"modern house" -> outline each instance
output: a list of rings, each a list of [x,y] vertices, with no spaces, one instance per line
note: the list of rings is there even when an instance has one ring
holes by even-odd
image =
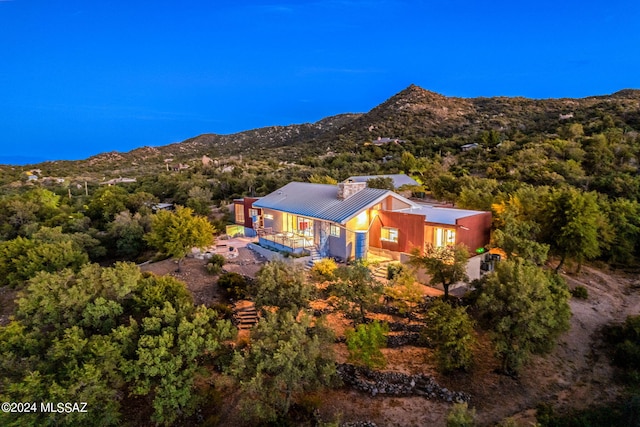
[[[368,188],[366,183],[347,180],[337,185],[292,182],[264,197],[234,200],[235,222],[256,230],[261,245],[275,249],[295,253],[314,250],[324,257],[332,257],[344,260],[366,258],[369,253],[400,260],[417,246],[422,252],[427,245],[442,246],[463,243],[473,252],[488,245],[491,222],[491,213],[434,206],[415,202],[389,190]]]

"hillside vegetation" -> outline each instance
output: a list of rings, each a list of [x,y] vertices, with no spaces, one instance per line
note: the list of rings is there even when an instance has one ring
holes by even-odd
[[[637,410],[637,318],[638,295],[637,276],[640,266],[640,91],[630,90],[582,99],[448,98],[412,85],[367,113],[338,115],[310,124],[258,129],[231,135],[201,135],[177,144],[101,154],[85,160],[0,167],[0,395],[3,401],[88,401],[103,412],[100,417],[0,414],[3,424],[20,426],[68,421],[73,425],[116,425],[133,418],[132,425],[220,425],[245,413],[244,424],[306,425],[341,416],[328,410],[316,393],[335,393],[345,405],[361,402],[368,409],[371,398],[361,393],[354,401],[336,379],[353,371],[376,377],[389,358],[386,370],[410,370],[413,377],[394,372],[388,375],[433,388],[430,373],[462,392],[454,395],[440,388],[438,411],[449,411],[453,397],[479,408],[478,420],[488,425],[541,403],[537,420],[545,425],[567,425],[555,411],[561,392],[578,397],[584,380],[589,389],[603,389],[604,406],[593,409],[602,419],[621,406],[610,401],[632,402],[615,415],[626,419]],[[409,173],[420,185],[405,189],[414,196],[493,213],[492,248],[507,256],[460,301],[434,301],[408,266],[388,270],[386,283],[380,283],[366,264],[326,265],[309,276],[287,264],[266,264],[250,282],[237,273],[222,273],[224,262],[160,276],[140,272],[134,264],[165,259],[180,271],[193,246],[210,246],[213,234],[222,234],[230,219],[225,206],[237,197],[265,195],[293,180],[335,184],[352,175]],[[262,317],[248,338],[229,322],[237,298],[252,298]],[[173,278],[192,280],[210,272],[202,287],[216,287],[216,295],[199,308],[188,284]],[[448,273],[443,259],[415,252],[411,264],[424,266],[434,278]],[[605,326],[618,368],[631,379],[605,388],[602,384],[617,379],[598,331]],[[422,394],[380,401],[392,408],[423,407]],[[460,404],[451,414],[473,419],[471,408]],[[155,210],[160,202],[179,205],[174,212]],[[598,372],[588,376],[589,358],[598,359]],[[584,410],[579,401],[559,408]],[[530,366],[543,366],[545,382]],[[456,282],[460,278],[442,277],[441,284]],[[616,270],[615,280],[599,271]],[[402,330],[409,341],[396,340]],[[463,266],[467,257],[452,261]]]

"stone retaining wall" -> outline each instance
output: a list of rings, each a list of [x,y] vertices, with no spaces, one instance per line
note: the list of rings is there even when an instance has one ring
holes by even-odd
[[[409,375],[397,372],[388,372],[374,371],[363,367],[359,367],[349,364],[339,364],[337,367],[338,374],[345,384],[355,389],[369,394],[372,396],[380,395],[403,396],[420,396],[430,399],[436,399],[450,403],[454,402],[461,403],[470,401],[470,396],[465,393],[448,390],[448,389],[437,384],[433,377],[423,374]]]

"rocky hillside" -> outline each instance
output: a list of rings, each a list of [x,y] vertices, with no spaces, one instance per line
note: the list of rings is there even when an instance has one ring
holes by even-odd
[[[467,98],[447,97],[421,88],[415,85],[411,85],[365,114],[345,114],[329,117],[314,123],[268,127],[227,135],[203,134],[182,142],[160,147],[143,147],[127,153],[110,152],[94,156],[84,161],[48,163],[48,170],[67,169],[72,162],[76,168],[105,173],[117,169],[119,173],[138,171],[151,164],[160,165],[170,158],[172,162],[186,162],[207,155],[211,157],[226,157],[236,155],[263,156],[267,154],[290,160],[302,155],[318,155],[329,148],[338,152],[345,142],[358,143],[374,140],[380,137],[415,139],[430,137],[455,138],[463,143],[475,141],[481,132],[494,130],[509,138],[517,133],[551,135],[568,123],[582,123],[586,132],[597,131],[606,119],[622,129],[640,131],[640,90],[624,89],[611,95],[572,99],[530,99],[519,97]]]
[[[554,133],[558,127],[568,122],[578,122],[583,124],[586,128],[598,126],[606,115],[611,116],[617,126],[640,130],[640,91],[627,89],[608,96],[597,96],[579,99],[550,99],[538,100],[519,97],[513,98],[501,97],[468,99],[443,96],[423,89],[412,84],[407,88],[365,114],[343,126],[338,133],[357,139],[372,140],[380,137],[416,138],[434,136],[449,138],[454,137],[471,138],[482,131],[495,130],[508,135],[517,131],[527,134],[534,133]]]

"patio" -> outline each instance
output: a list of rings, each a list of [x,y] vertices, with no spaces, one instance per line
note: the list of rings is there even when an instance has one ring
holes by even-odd
[[[314,247],[314,243],[312,237],[298,235],[290,232],[278,232],[274,233],[262,234],[259,237],[259,241],[260,245],[276,250],[299,254]]]

